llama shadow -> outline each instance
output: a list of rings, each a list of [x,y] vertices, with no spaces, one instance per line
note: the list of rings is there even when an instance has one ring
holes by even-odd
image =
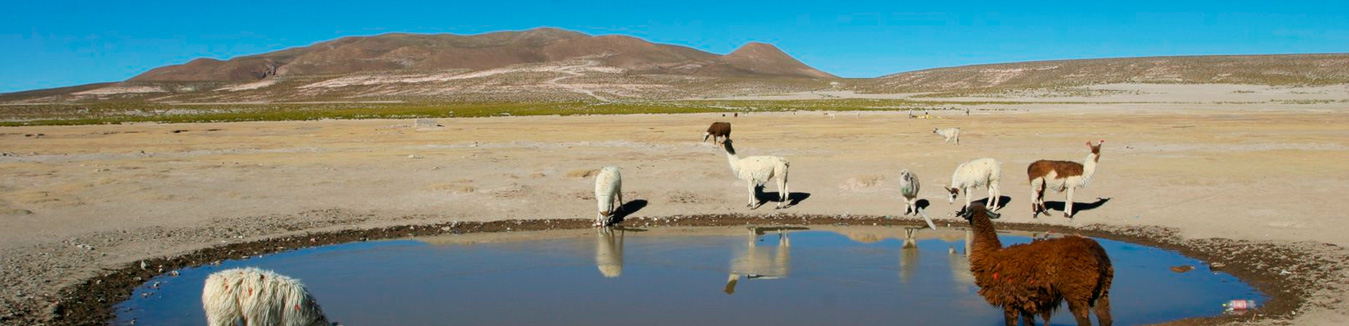
[[[1012,202],[1011,197],[1007,196],[999,196],[1000,201],[999,202],[999,207],[1007,207],[1010,202]],[[971,202],[972,203],[982,203],[987,206],[989,203],[989,198],[985,198],[981,199],[978,199]]]
[[[1078,212],[1096,209],[1112,199],[1107,197],[1106,198],[1098,197],[1096,201],[1090,203],[1074,202],[1073,209],[1074,207],[1074,216]],[[1066,202],[1060,201],[1045,201],[1045,206],[1047,210],[1051,210],[1063,212],[1065,209]]]
[[[648,205],[648,201],[643,199],[636,199],[623,204],[620,209],[612,218],[611,225],[616,225],[623,222],[627,216],[635,213]]]
[[[811,196],[811,193],[797,192],[792,192],[788,194],[786,206],[782,208],[794,206],[803,201]],[[759,192],[756,196],[756,198],[760,203],[777,202],[780,197],[779,192]]]

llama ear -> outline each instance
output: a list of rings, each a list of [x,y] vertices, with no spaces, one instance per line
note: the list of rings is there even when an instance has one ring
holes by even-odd
[[[991,211],[986,211],[986,215],[991,219],[999,219],[1000,217],[1000,213],[998,213]]]

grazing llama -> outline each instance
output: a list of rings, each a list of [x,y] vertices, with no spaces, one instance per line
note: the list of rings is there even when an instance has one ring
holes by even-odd
[[[622,208],[623,201],[621,193],[621,177],[618,166],[609,166],[601,169],[596,177],[595,188],[595,196],[598,206],[598,214],[594,225],[598,227],[608,226],[615,222],[614,217],[615,213]]]
[[[789,197],[788,182],[788,174],[789,162],[782,157],[770,156],[752,156],[743,158],[737,155],[731,141],[727,139],[720,144],[725,151],[732,172],[740,179],[746,181],[748,192],[748,201],[747,208],[756,209],[762,204],[757,199],[758,189],[772,179],[776,179],[779,190],[779,202],[775,208],[781,209],[789,206],[787,202]]]
[[[999,209],[1000,197],[999,183],[1000,175],[1000,163],[991,158],[981,158],[961,164],[957,167],[952,176],[951,186],[942,188],[949,192],[948,203],[954,203],[960,192],[964,191],[967,199],[961,209],[962,212],[970,207],[972,200],[970,191],[979,187],[987,187],[989,191],[988,205],[995,211]]]
[[[969,221],[974,234],[970,258],[970,270],[980,288],[979,293],[988,303],[1003,308],[1006,326],[1016,326],[1018,316],[1029,326],[1034,326],[1034,316],[1039,315],[1048,326],[1052,315],[1065,299],[1078,325],[1091,325],[1089,310],[1094,310],[1102,326],[1110,326],[1113,322],[1110,311],[1109,292],[1115,271],[1106,252],[1095,240],[1086,237],[1072,236],[1037,241],[1003,248],[991,220],[1000,215],[986,210],[983,205],[975,205],[961,215]]]
[[[731,132],[731,124],[728,122],[713,122],[708,128],[703,135],[703,141],[706,142],[710,136],[715,143],[719,143],[718,138],[725,140],[729,139]]]
[[[950,142],[954,141],[955,144],[959,144],[959,140],[960,128],[946,128],[944,129],[934,129],[933,133],[944,137],[944,142]]]
[[[1031,187],[1033,218],[1038,216],[1042,212],[1048,215],[1048,211],[1044,203],[1044,194],[1046,189],[1051,189],[1057,192],[1066,192],[1067,199],[1065,203],[1064,217],[1071,218],[1073,214],[1073,195],[1076,188],[1088,186],[1093,177],[1098,166],[1100,148],[1105,140],[1101,140],[1094,146],[1090,141],[1086,142],[1090,152],[1082,163],[1067,161],[1039,160],[1029,165],[1027,171]]]
[[[233,326],[240,322],[249,326],[303,326],[330,325],[316,301],[298,280],[273,272],[250,267],[225,270],[211,274],[205,282],[202,297],[203,306],[209,326]]]

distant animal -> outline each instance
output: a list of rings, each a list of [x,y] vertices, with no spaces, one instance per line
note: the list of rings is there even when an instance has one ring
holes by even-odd
[[[949,193],[948,202],[953,203],[960,193],[965,191],[966,201],[961,211],[967,210],[971,206],[972,199],[970,191],[979,187],[987,187],[989,191],[988,204],[994,210],[999,209],[1000,197],[1000,192],[998,184],[1000,179],[1000,163],[991,158],[981,158],[960,164],[953,173],[950,186],[942,187]]]
[[[944,142],[950,142],[954,141],[955,144],[959,144],[959,140],[960,128],[946,128],[944,129],[934,129],[933,133],[944,137]]]
[[[269,271],[250,267],[230,269],[214,273],[207,277],[203,290],[202,301],[209,326],[231,326],[241,323],[250,326],[305,326],[330,325],[319,306],[309,292],[298,280]]]
[[[774,156],[752,156],[743,158],[737,155],[731,141],[728,139],[719,144],[725,150],[732,173],[738,178],[747,182],[748,200],[747,208],[756,209],[761,205],[757,198],[758,188],[775,178],[779,189],[779,202],[775,208],[779,209],[788,207],[787,199],[789,198],[788,181],[787,182],[789,163],[785,158]]]
[[[977,204],[962,212],[962,216],[969,222],[974,233],[970,255],[970,270],[980,288],[979,293],[989,304],[1003,308],[1006,326],[1016,326],[1018,316],[1028,325],[1034,325],[1034,315],[1042,316],[1045,325],[1049,325],[1052,314],[1065,299],[1078,325],[1091,325],[1089,313],[1094,310],[1102,326],[1110,326],[1113,322],[1110,310],[1109,292],[1114,274],[1114,269],[1106,251],[1096,241],[1086,237],[1072,236],[1037,241],[1003,248],[991,220],[1000,216]]]
[[[609,166],[601,169],[596,176],[595,183],[595,197],[597,201],[598,209],[598,213],[594,226],[601,227],[611,225],[614,221],[614,216],[622,207],[623,201],[621,193],[621,175],[617,166]]]
[[[706,142],[710,136],[714,142],[718,142],[718,137],[728,141],[732,130],[730,122],[713,122],[708,128],[703,135],[703,141]]]
[[[1082,163],[1067,161],[1039,160],[1029,164],[1027,171],[1031,187],[1031,201],[1033,212],[1033,218],[1038,216],[1042,212],[1048,215],[1048,211],[1045,206],[1043,197],[1046,189],[1051,189],[1057,192],[1066,192],[1067,199],[1065,203],[1064,217],[1071,218],[1073,214],[1073,195],[1076,188],[1087,186],[1091,181],[1096,171],[1099,159],[1100,149],[1105,140],[1100,140],[1095,146],[1088,140],[1086,144],[1090,151]]]

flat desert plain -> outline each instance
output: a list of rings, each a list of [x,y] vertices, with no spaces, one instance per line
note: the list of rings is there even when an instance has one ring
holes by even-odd
[[[922,195],[940,226],[963,224],[952,216],[958,205],[948,204],[942,188],[960,162],[986,157],[1001,161],[1003,195],[1009,197],[1000,222],[1045,224],[1078,228],[1157,227],[1181,239],[1219,238],[1283,245],[1316,257],[1347,257],[1344,247],[1349,245],[1349,112],[1342,103],[1305,104],[1067,103],[979,105],[967,117],[963,111],[936,111],[934,119],[910,119],[906,112],[839,112],[832,118],[818,112],[750,113],[731,118],[720,114],[516,117],[439,119],[442,128],[417,128],[411,120],[382,120],[72,126],[0,128],[0,251],[4,312],[57,301],[59,290],[145,259],[182,255],[202,248],[313,232],[467,221],[595,218],[592,170],[613,164],[622,168],[624,199],[646,201],[629,219],[706,214],[759,216],[785,214],[905,218],[896,177],[901,168],[915,171],[923,183]],[[700,143],[702,131],[713,121],[732,121],[734,142],[741,156],[774,155],[790,159],[790,188],[798,204],[776,211],[771,202],[756,210],[746,208],[746,186],[729,171],[726,155],[712,143]],[[1057,211],[1049,216],[1031,217],[1026,166],[1039,158],[1081,161],[1089,152],[1084,143],[1104,139],[1097,176],[1074,196],[1080,212],[1070,220]],[[1336,265],[1306,268],[1332,268],[1288,320],[1264,322],[1315,325],[1349,324],[1345,271]],[[933,128],[961,127],[960,145],[944,143]],[[1049,192],[1045,200],[1062,203],[1065,195]],[[982,188],[973,193],[977,201],[988,195]]]

